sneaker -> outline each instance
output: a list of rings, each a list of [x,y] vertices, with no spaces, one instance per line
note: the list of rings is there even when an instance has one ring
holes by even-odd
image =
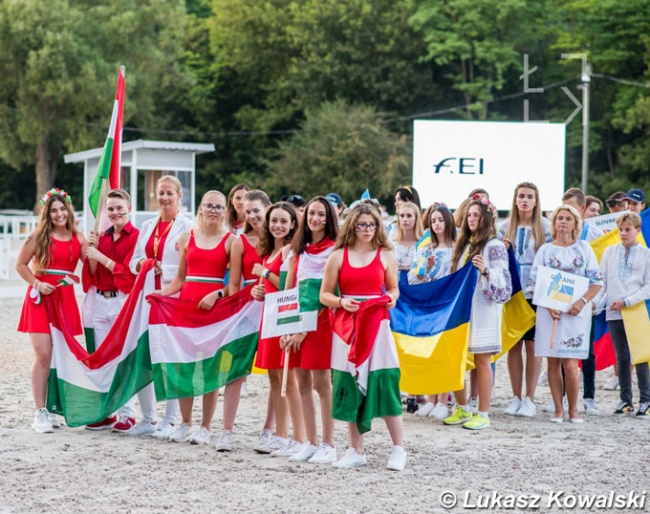
[[[216,448],[218,452],[232,451],[234,447],[232,437],[232,432],[227,430],[222,431],[217,440]]]
[[[473,414],[477,414],[478,412],[478,399],[475,397],[470,397],[469,404],[471,413]]]
[[[192,427],[186,423],[182,423],[174,432],[169,438],[169,442],[187,442],[192,434]]]
[[[419,409],[419,405],[416,397],[408,397],[406,403],[406,409],[407,413],[414,413],[418,411]]]
[[[447,406],[441,403],[437,403],[432,412],[428,415],[438,420],[442,420],[446,419],[449,415],[448,409]]]
[[[259,437],[258,444],[261,445],[265,445],[272,439],[273,435],[272,431],[268,429],[263,429],[260,434]]]
[[[137,423],[134,417],[121,416],[118,421],[114,424],[112,428],[112,432],[121,433],[126,433],[132,427]]]
[[[603,385],[603,389],[613,391],[613,390],[617,390],[619,387],[619,379],[618,377],[614,375]]]
[[[301,451],[304,443],[300,443],[290,438],[289,438],[287,444],[280,448],[272,451],[271,454],[272,457],[288,457],[293,455]]]
[[[41,408],[36,411],[34,419],[33,426],[34,430],[39,433],[53,433],[53,428],[52,423],[50,420],[49,411],[45,408]]]
[[[290,456],[288,460],[292,462],[306,462],[314,456],[318,449],[318,447],[307,442],[303,444],[302,449],[298,452]]]
[[[332,466],[336,468],[356,468],[365,466],[367,462],[365,454],[358,454],[354,448],[348,448],[347,452],[343,458],[337,461],[332,463]]]
[[[421,417],[425,417],[429,416],[434,409],[435,407],[433,403],[431,402],[427,402],[417,410],[416,414]]]
[[[266,444],[258,444],[254,449],[255,452],[263,454],[269,454],[272,452],[283,448],[289,444],[289,439],[281,438],[277,436],[273,436]]]
[[[150,436],[159,439],[168,440],[174,433],[176,429],[174,424],[164,421],[159,424],[156,431],[150,434]]]
[[[463,424],[463,428],[471,430],[479,430],[491,427],[491,423],[490,419],[476,413],[471,420]]]
[[[63,417],[57,414],[51,413],[49,413],[49,418],[53,428],[56,429],[62,428],[65,424],[64,419]]]
[[[201,427],[197,432],[190,436],[189,440],[190,444],[195,444],[193,445],[202,444],[208,444],[210,439],[211,434],[209,430],[205,427]]]
[[[537,384],[539,386],[543,386],[548,385],[548,376],[546,371],[542,371],[538,379]]]
[[[403,447],[394,445],[391,452],[387,465],[387,469],[395,471],[403,471],[407,460],[407,456],[406,452]]]
[[[242,398],[246,398],[250,396],[250,394],[247,389],[247,383],[245,382],[243,382],[241,388],[240,397]]]
[[[584,409],[587,415],[599,415],[600,413],[597,404],[594,399],[588,398],[584,400]]]
[[[515,396],[512,400],[508,407],[504,410],[504,414],[512,416],[516,416],[518,412],[522,405],[522,401],[519,397]]]
[[[140,437],[150,435],[157,431],[157,425],[149,421],[141,421],[129,429],[126,433],[131,436]]]
[[[629,414],[634,412],[634,408],[633,404],[626,402],[620,402],[616,408],[614,412],[614,415],[622,415]]]
[[[318,464],[328,464],[333,463],[337,461],[337,453],[335,448],[325,443],[321,443],[314,454],[308,461],[309,463]]]
[[[641,403],[639,409],[636,414],[635,417],[637,419],[650,419],[650,403]]]
[[[457,425],[465,423],[472,419],[472,413],[465,411],[459,406],[457,406],[452,415],[444,419],[443,423],[446,425]]]
[[[524,401],[522,403],[520,408],[517,413],[517,416],[521,417],[525,417],[532,418],[536,416],[536,406],[529,397],[525,397]]]
[[[117,419],[115,416],[112,416],[107,418],[102,421],[95,423],[86,425],[84,429],[97,431],[111,429],[115,423]]]

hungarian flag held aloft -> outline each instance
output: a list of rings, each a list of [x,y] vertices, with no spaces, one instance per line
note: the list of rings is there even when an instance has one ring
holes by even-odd
[[[151,357],[156,395],[158,400],[199,396],[215,390],[250,373],[257,348],[263,303],[254,300],[250,294],[250,289],[246,288],[237,294],[220,300],[211,310],[198,309],[195,302],[156,295],[149,296],[151,306],[149,334]]]
[[[95,177],[88,197],[90,209],[96,218],[101,210],[101,200],[102,185],[105,181],[109,190],[115,189],[120,187],[121,150],[122,142],[123,112],[124,107],[125,93],[124,66],[118,72],[116,93],[114,102],[110,127],[102,155],[99,161]]]
[[[360,303],[359,311],[351,314],[343,309],[337,309],[333,321],[332,373],[333,395],[332,416],[336,419],[356,423],[361,434],[370,430],[373,418],[401,415],[402,410],[399,386],[400,378],[399,362],[386,307],[389,297],[383,296]]]

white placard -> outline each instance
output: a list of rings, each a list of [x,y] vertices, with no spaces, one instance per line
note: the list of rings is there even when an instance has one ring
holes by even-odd
[[[262,338],[276,337],[283,335],[316,330],[318,311],[300,312],[298,287],[292,289],[271,293],[265,295],[265,301],[264,312],[262,322]]]
[[[607,214],[587,219],[583,221],[588,225],[594,226],[603,232],[606,233],[613,230],[617,228],[616,221],[620,216],[626,213],[628,213],[631,211],[621,211]]]
[[[566,126],[561,123],[414,120],[413,184],[419,193],[423,209],[436,201],[442,201],[452,209],[458,207],[474,188],[483,188],[489,192],[491,199],[499,210],[510,210],[516,185],[525,181],[533,182],[540,191],[541,206],[544,211],[553,210],[560,204],[565,187],[565,154]]]
[[[589,288],[589,279],[585,277],[565,272],[551,268],[543,266],[538,268],[535,284],[535,288],[532,302],[536,305],[565,312],[567,312],[573,303],[583,296]],[[582,309],[584,311],[591,313],[591,309]]]

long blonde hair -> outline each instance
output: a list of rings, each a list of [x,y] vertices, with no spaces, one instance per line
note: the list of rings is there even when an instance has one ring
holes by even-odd
[[[355,207],[351,211],[346,218],[343,226],[339,232],[337,240],[334,249],[353,246],[356,241],[356,225],[358,220],[361,215],[370,215],[377,224],[377,229],[371,243],[374,249],[381,248],[392,250],[392,246],[389,240],[381,218],[381,214],[373,204],[364,200]]]
[[[508,224],[508,228],[505,237],[515,244],[516,232],[520,222],[518,209],[516,203],[519,189],[524,188],[533,189],[536,203],[533,210],[532,223],[532,234],[535,240],[535,253],[545,243],[546,239],[542,222],[542,216],[539,193],[537,186],[530,182],[522,182],[516,186],[511,209]]]
[[[224,204],[226,203],[226,198],[224,194],[219,191],[215,190],[209,190],[203,195],[198,210],[197,208],[196,223],[196,228],[202,231],[202,224],[204,219],[204,215],[202,207],[206,197],[211,194],[215,194],[223,198]],[[223,225],[227,210],[224,209],[221,214],[221,219],[220,226]]]
[[[36,245],[36,251],[34,257],[34,272],[37,273],[46,269],[51,261],[51,255],[50,255],[52,240],[53,224],[50,215],[50,210],[52,205],[55,201],[59,201],[65,206],[68,215],[65,229],[74,235],[78,234],[78,230],[76,226],[74,212],[72,205],[62,196],[55,194],[47,198],[41,210],[39,221],[37,228]],[[70,260],[73,261],[72,246],[70,248]]]
[[[404,202],[400,207],[400,211],[406,208],[410,209],[413,213],[415,218],[414,233],[415,240],[418,241],[422,237],[423,233],[423,225],[421,212],[419,207],[415,203],[411,202]],[[404,239],[405,235],[403,230],[399,221],[399,211],[397,214],[397,236],[393,239],[397,242],[400,242]]]

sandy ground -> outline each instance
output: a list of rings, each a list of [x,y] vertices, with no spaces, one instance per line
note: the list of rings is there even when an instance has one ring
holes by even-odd
[[[0,513],[147,513],[151,512],[316,513],[457,512],[471,510],[522,512],[533,509],[542,512],[580,511],[579,502],[600,499],[592,495],[637,495],[638,510],[647,510],[648,464],[647,448],[650,423],[629,418],[620,419],[611,415],[619,394],[601,389],[611,370],[597,375],[597,397],[604,415],[589,418],[584,425],[552,424],[547,413],[540,413],[534,420],[514,418],[501,414],[511,398],[506,363],[499,361],[492,413],[492,429],[476,432],[441,425],[438,421],[404,413],[405,445],[409,455],[407,469],[399,474],[385,469],[391,444],[384,423],[376,419],[372,432],[366,436],[367,467],[355,470],[339,470],[326,466],[292,464],[284,459],[258,455],[252,451],[263,422],[268,389],[266,376],[252,376],[249,381],[250,397],[242,399],[235,432],[237,450],[229,453],[217,453],[214,445],[195,446],[64,427],[53,434],[36,434],[31,427],[34,411],[30,388],[31,348],[27,335],[15,332],[22,300],[16,293],[19,282],[0,282],[0,483]],[[337,423],[335,442],[341,457],[347,448],[345,424]],[[538,408],[550,399],[547,386],[538,389]],[[446,511],[441,504],[453,495],[457,495],[457,505]],[[212,426],[216,435],[221,423],[221,403]],[[635,510],[633,504],[620,510]]]

